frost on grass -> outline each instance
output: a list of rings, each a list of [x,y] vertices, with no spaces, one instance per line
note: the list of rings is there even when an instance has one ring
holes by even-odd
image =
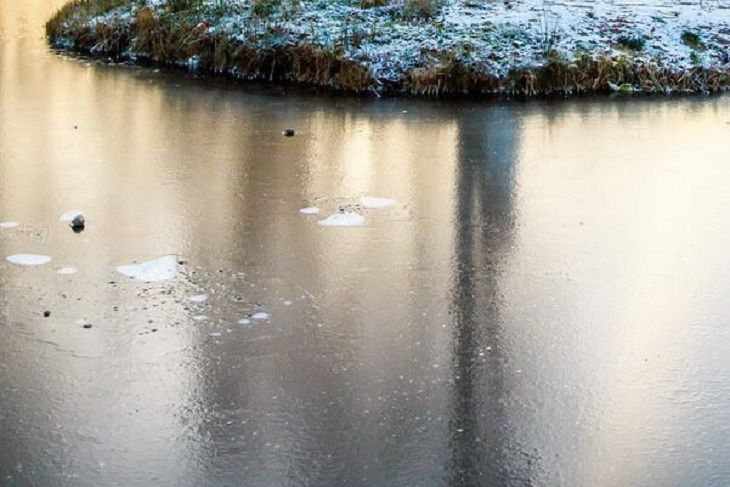
[[[6,228],[4,229],[14,228],[18,226],[18,223],[14,221],[6,221],[4,222],[0,222],[0,228]]]
[[[352,212],[345,212],[343,213],[336,213],[331,215],[325,219],[318,221],[318,224],[323,226],[340,227],[347,227],[362,226],[366,220],[362,215]]]
[[[394,206],[398,203],[395,199],[375,197],[366,197],[368,196],[360,198],[360,202],[364,208],[373,209],[379,209]]]
[[[115,8],[79,21],[72,9],[62,18],[50,21],[50,36],[57,45],[86,48],[104,53],[117,49],[135,60],[136,56],[229,74],[243,78],[296,81],[374,92],[396,91],[428,94],[434,92],[466,93],[479,88],[498,93],[525,93],[559,91],[569,92],[581,80],[560,81],[562,72],[546,73],[550,87],[535,82],[529,74],[552,63],[590,73],[592,77],[579,85],[581,90],[608,90],[607,80],[619,85],[629,81],[647,91],[656,91],[669,85],[661,80],[673,72],[677,84],[686,70],[708,69],[729,73],[730,8],[715,1],[672,2],[667,0],[643,0],[639,2],[608,0],[513,0],[507,1],[427,0],[292,0],[270,1],[199,0],[184,2],[173,12],[167,0],[117,0]],[[283,66],[267,54],[291,49],[295,58],[303,47],[316,54],[300,61],[318,61],[322,66],[347,65],[358,69],[307,73],[298,59],[286,73],[274,73],[273,65]],[[109,32],[99,27],[120,26],[128,30],[135,20],[149,23],[142,36],[120,36],[130,42],[121,47],[114,36],[96,39],[94,32]],[[610,59],[610,76],[581,68],[583,62]],[[433,6],[426,15],[409,15],[406,6],[422,2]],[[163,45],[162,27],[171,29],[170,39],[186,39],[187,44]],[[173,30],[180,25],[196,26],[194,32]],[[693,85],[692,89],[718,89],[714,86]],[[727,77],[712,78],[727,87]],[[215,43],[215,53],[211,56],[208,40]],[[640,77],[645,70],[652,76]],[[261,64],[251,58],[262,58]]]
[[[51,257],[43,255],[29,254],[16,254],[7,257],[6,260],[11,263],[16,265],[25,266],[37,266],[46,264],[51,261]]]
[[[157,259],[137,264],[117,266],[117,271],[131,278],[144,282],[157,282],[173,278],[177,275],[178,269],[178,260],[176,255],[169,255]]]

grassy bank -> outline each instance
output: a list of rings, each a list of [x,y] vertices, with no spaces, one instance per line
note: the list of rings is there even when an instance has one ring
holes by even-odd
[[[437,96],[523,96],[596,93],[612,91],[650,93],[705,93],[725,91],[730,85],[728,10],[707,11],[704,6],[678,8],[688,10],[671,13],[646,5],[646,12],[630,21],[620,15],[617,21],[612,10],[559,7],[547,10],[544,2],[529,0],[474,5],[465,0],[253,0],[77,0],[64,6],[45,26],[52,45],[72,51],[188,67],[195,70],[229,74],[242,79],[317,86],[345,92]]]

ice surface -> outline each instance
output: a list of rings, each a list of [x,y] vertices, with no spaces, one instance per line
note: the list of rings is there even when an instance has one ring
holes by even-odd
[[[363,207],[370,209],[377,209],[389,207],[394,206],[398,203],[396,199],[373,197],[366,197],[368,196],[360,198],[360,202]]]
[[[336,213],[331,215],[325,219],[318,222],[319,225],[326,226],[338,226],[343,227],[356,226],[360,226],[364,224],[365,218],[361,215],[351,212],[346,212],[344,213]]]
[[[16,254],[7,257],[6,260],[11,263],[16,265],[29,266],[34,266],[47,264],[51,261],[51,257],[43,255],[27,254]]]
[[[170,279],[177,275],[178,267],[178,260],[176,255],[169,255],[156,259],[138,264],[118,266],[117,271],[129,277],[145,282],[155,282]]]

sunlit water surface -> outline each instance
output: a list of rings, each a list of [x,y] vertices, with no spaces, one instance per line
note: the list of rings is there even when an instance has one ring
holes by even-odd
[[[730,98],[593,100],[499,104],[327,98],[70,59],[48,51],[41,25],[62,0],[0,0],[0,221],[18,221],[0,233],[0,485],[257,485],[407,486],[454,485],[639,486],[728,485],[730,475]],[[116,272],[116,266],[176,254],[184,263],[174,279],[145,285]],[[342,208],[364,216],[362,227],[327,227],[316,223]],[[75,235],[58,217],[70,208],[84,211],[88,229]],[[33,268],[10,264],[4,257],[25,253],[51,256],[51,263]],[[362,195],[397,199],[397,205],[373,210],[357,206]],[[318,206],[320,215],[303,215],[300,208]],[[297,137],[282,137],[285,127],[297,128]],[[76,274],[56,274],[62,266],[78,269]]]

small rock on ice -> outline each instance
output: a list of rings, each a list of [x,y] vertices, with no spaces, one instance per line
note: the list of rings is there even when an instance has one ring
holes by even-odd
[[[363,197],[359,199],[363,207],[370,209],[379,209],[397,205],[397,200],[388,198],[368,197]]]
[[[153,260],[138,264],[118,266],[117,271],[131,278],[146,282],[155,282],[170,279],[177,275],[178,267],[178,260],[176,255],[169,255]]]
[[[307,207],[299,210],[300,213],[309,215],[310,214],[318,214],[320,211],[320,209],[316,207]]]
[[[364,224],[365,218],[361,215],[351,212],[346,212],[344,213],[336,213],[318,222],[319,225],[326,226],[339,226],[343,227],[354,226],[360,226]]]
[[[0,228],[6,228],[6,229],[10,228],[14,228],[18,226],[18,223],[14,221],[7,221],[3,222],[0,222]]]
[[[11,263],[16,265],[29,266],[35,266],[47,264],[51,261],[51,257],[42,255],[26,254],[16,254],[16,255],[7,256],[6,260]]]
[[[83,215],[79,214],[74,217],[70,223],[71,228],[76,232],[79,232],[85,229],[85,219]]]

